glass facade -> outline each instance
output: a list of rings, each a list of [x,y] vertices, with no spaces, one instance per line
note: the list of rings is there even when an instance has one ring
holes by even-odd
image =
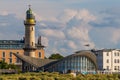
[[[0,49],[20,49],[24,47],[24,40],[0,40]]]
[[[96,72],[96,68],[94,63],[93,63],[91,59],[85,56],[73,56],[69,57],[57,62],[57,63],[53,65],[48,68],[48,71],[53,72],[53,71],[57,72],[66,73],[70,70],[77,73],[85,73]]]

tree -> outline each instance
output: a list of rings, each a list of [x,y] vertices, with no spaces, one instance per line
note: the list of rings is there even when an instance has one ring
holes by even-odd
[[[6,62],[2,61],[0,61],[0,69],[7,69],[8,68],[8,64]]]
[[[48,58],[51,59],[62,59],[64,57],[58,53],[55,54],[50,54],[52,55]]]
[[[6,62],[2,61],[0,61],[0,69],[10,69],[8,68],[13,69],[17,69],[16,65],[12,64],[7,64]]]

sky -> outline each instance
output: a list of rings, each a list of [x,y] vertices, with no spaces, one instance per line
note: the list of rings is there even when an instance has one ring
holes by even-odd
[[[37,23],[35,27],[36,31],[35,33],[36,37],[36,43],[39,36],[42,36],[42,44],[46,46],[45,51],[45,55],[48,56],[54,53],[59,53],[64,56],[66,56],[72,54],[77,51],[81,50],[100,49],[120,49],[120,0],[10,0],[12,1],[6,0],[0,0],[0,40],[19,40],[23,38],[24,36],[24,30],[25,28],[23,22],[25,20],[26,12],[27,8],[28,10],[28,5],[30,4],[36,18]],[[88,44],[91,46],[86,46],[84,45]]]

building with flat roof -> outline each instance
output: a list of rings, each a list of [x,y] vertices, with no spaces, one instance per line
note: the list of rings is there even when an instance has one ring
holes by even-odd
[[[116,72],[120,72],[120,50],[116,49],[103,49],[101,50],[93,50],[93,52],[96,56],[98,65],[98,70],[102,71],[111,72],[111,73],[114,72],[112,73]]]
[[[24,49],[23,51],[25,41],[24,43],[24,39],[22,40],[0,40],[0,60],[2,60],[8,63],[9,64],[21,65],[21,61],[16,57],[11,53],[14,53],[20,54],[24,55]],[[39,37],[38,41],[38,43],[34,44],[36,45],[35,57],[38,58],[44,59],[44,46],[40,43],[42,42],[39,42],[40,40],[41,41]]]

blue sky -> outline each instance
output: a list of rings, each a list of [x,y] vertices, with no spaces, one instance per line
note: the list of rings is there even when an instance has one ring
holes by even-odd
[[[36,40],[40,34],[42,37],[42,42],[46,47],[46,56],[48,56],[53,53],[60,53],[65,56],[71,54],[76,51],[86,49],[91,49],[96,48],[94,49],[113,48],[120,48],[120,4],[120,0],[24,0],[10,0],[12,1],[6,0],[1,0],[0,3],[0,31],[0,40],[9,39],[15,40],[16,39],[21,39],[24,35],[24,26],[23,21],[25,18],[25,13],[28,8],[29,3],[30,4],[32,5],[32,9],[35,15],[37,21],[36,28]],[[86,44],[90,44],[90,46],[89,47],[83,46]]]

